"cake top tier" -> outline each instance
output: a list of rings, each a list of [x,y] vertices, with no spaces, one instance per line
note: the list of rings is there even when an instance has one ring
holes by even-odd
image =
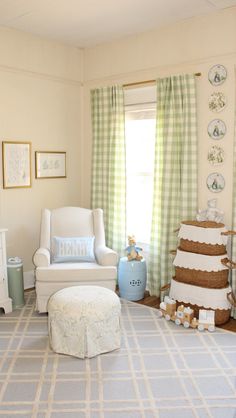
[[[200,243],[204,243],[214,245],[218,244],[219,245],[226,245],[228,238],[226,234],[227,230],[223,223],[217,223],[213,221],[197,221],[183,221],[180,226],[178,234],[178,238],[191,241]]]
[[[185,220],[187,221],[182,221],[181,224],[187,225],[204,228],[224,228],[225,225],[222,223],[218,223],[214,221],[205,221],[189,220]]]

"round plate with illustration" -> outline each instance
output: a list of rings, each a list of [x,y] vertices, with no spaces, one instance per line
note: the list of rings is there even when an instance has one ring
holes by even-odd
[[[207,186],[209,190],[215,193],[221,192],[224,189],[225,185],[225,181],[223,176],[219,173],[211,173],[207,178]]]
[[[218,119],[213,119],[209,124],[207,129],[208,131],[208,135],[213,139],[217,140],[221,139],[225,136],[226,132],[226,126],[224,122],[222,120]]]
[[[227,77],[227,71],[225,67],[223,65],[217,64],[210,68],[208,75],[208,78],[211,84],[215,86],[217,86],[223,84]]]

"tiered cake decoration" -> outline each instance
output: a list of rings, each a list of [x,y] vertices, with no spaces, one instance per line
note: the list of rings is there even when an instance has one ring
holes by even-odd
[[[216,208],[216,201],[215,199],[208,202],[208,209],[198,213],[197,220],[191,221],[184,221],[181,223],[178,235],[179,241],[179,246],[173,263],[175,267],[175,276],[171,281],[169,296],[177,301],[177,305],[183,304],[194,309],[194,313],[198,318],[199,309],[210,309],[215,311],[215,324],[219,325],[227,322],[230,316],[231,306],[230,301],[232,293],[228,281],[229,268],[235,267],[236,265],[228,259],[226,246],[227,244],[228,236],[236,233],[232,231],[228,231],[222,221],[223,213]]]

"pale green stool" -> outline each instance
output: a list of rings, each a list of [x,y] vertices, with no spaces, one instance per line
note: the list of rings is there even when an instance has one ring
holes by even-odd
[[[23,272],[23,264],[21,259],[17,257],[11,257],[13,258],[9,258],[7,263],[8,283],[9,296],[12,300],[12,304],[14,310],[21,307],[25,305],[24,295]]]

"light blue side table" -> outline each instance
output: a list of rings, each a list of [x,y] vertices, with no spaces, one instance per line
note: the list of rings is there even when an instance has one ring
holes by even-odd
[[[127,257],[122,257],[119,262],[118,271],[118,281],[120,297],[131,301],[135,301],[139,300],[143,298],[146,286],[147,274],[146,262],[144,258],[139,261],[134,260],[132,261],[128,261]]]

